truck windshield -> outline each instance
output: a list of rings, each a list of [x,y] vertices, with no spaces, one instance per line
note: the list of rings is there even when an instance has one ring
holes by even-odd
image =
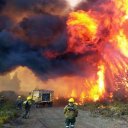
[[[45,101],[50,101],[50,93],[46,93],[42,94],[42,100]]]

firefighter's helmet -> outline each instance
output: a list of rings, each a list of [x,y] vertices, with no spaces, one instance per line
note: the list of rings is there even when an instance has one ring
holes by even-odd
[[[68,101],[68,102],[73,103],[75,102],[74,98],[70,98]]]
[[[33,97],[29,96],[28,95],[27,100],[31,100],[32,98]]]
[[[18,98],[21,98],[21,96],[18,96]]]

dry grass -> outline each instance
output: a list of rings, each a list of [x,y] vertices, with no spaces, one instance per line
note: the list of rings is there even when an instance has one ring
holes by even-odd
[[[119,117],[128,116],[128,103],[120,102],[116,102],[118,101],[111,103],[104,102],[103,104],[103,102],[91,103],[86,103],[82,106],[79,107],[84,110],[88,110],[90,111],[92,116],[97,116],[112,117]]]

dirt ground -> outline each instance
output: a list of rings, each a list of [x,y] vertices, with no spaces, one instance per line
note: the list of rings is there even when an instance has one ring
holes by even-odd
[[[3,128],[65,128],[63,112],[63,108],[55,107],[51,108],[41,108],[35,109],[37,108],[32,109],[31,113],[30,114],[30,118],[28,119],[24,119],[20,118],[14,121],[10,124],[6,124]],[[75,128],[128,128],[128,122],[124,120],[115,119],[109,118],[95,117],[91,117],[89,112],[85,111],[79,110],[79,116],[78,116]]]

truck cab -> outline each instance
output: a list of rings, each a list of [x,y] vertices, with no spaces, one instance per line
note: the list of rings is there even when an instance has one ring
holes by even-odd
[[[36,105],[36,107],[48,105],[46,106],[51,107],[53,106],[54,95],[54,91],[50,90],[46,90],[42,89],[43,90],[33,90],[31,94],[33,102],[34,101]]]

